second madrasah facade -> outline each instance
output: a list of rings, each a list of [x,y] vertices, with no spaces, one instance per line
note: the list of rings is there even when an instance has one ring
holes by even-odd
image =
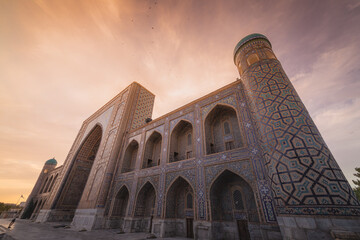
[[[343,236],[360,236],[360,206],[351,188],[272,50],[270,41],[262,34],[252,34],[241,40],[234,49],[234,62],[240,72],[240,79],[222,88],[150,122],[155,96],[135,81],[92,115],[85,120],[63,165],[56,168],[56,160],[51,159],[47,161],[29,198],[22,217],[34,219],[39,222],[54,221],[71,222],[71,226],[78,229],[118,228],[126,232],[150,232],[159,237],[179,236],[200,239],[305,239],[315,237],[330,239]]]

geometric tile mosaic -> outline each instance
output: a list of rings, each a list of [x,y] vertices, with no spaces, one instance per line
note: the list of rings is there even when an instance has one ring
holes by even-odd
[[[267,169],[278,212],[284,214],[290,211],[291,206],[306,206],[309,210],[314,205],[314,209],[328,205],[349,206],[359,205],[348,183],[325,143],[303,104],[283,70],[279,62],[274,59],[251,67],[243,74],[242,79],[246,92],[250,99],[252,112],[259,125],[262,147],[264,151]],[[299,210],[294,208],[293,211],[299,214],[308,214],[308,212]],[[345,216],[350,212],[343,212]]]

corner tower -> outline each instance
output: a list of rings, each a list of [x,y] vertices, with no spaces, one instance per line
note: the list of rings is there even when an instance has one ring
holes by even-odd
[[[241,40],[236,46],[234,52],[234,62],[238,69],[246,95],[249,100],[252,114],[257,124],[269,180],[271,183],[272,191],[277,212],[277,219],[284,238],[301,239],[312,231],[316,231],[323,236],[329,237],[337,229],[355,231],[351,226],[355,227],[359,222],[360,211],[359,204],[350,186],[328,148],[290,81],[286,75],[274,53],[270,41],[262,34],[251,34]],[[349,215],[355,218],[348,219]],[[325,229],[320,229],[326,225]]]
[[[45,179],[46,179],[49,174],[49,172],[55,169],[57,165],[57,162],[55,158],[50,158],[52,159],[47,160],[44,165],[35,184],[33,189],[27,199],[26,203],[22,212],[21,213],[20,217],[23,218],[30,218],[34,211],[36,206],[34,204],[34,198],[40,193],[41,193],[47,183]]]

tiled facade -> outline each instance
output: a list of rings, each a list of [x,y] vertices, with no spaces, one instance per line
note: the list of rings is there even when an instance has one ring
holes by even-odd
[[[264,35],[255,34],[245,38],[238,44],[234,53],[234,60],[242,78],[216,91],[148,123],[144,121],[151,116],[155,96],[136,82],[132,84],[85,121],[63,166],[51,171],[58,171],[59,177],[47,199],[46,204],[32,212],[37,221],[72,221],[72,227],[89,229],[115,227],[127,232],[136,231],[150,231],[158,236],[186,236],[198,239],[297,239],[294,230],[306,236],[310,230],[302,222],[304,217],[312,219],[315,225],[310,229],[319,236],[332,237],[336,232],[335,223],[324,229],[319,226],[327,219],[346,221],[349,226],[341,229],[355,235],[359,229],[353,226],[360,225],[360,207],[349,185],[271,49],[270,43]],[[70,193],[71,186],[77,186],[79,197],[77,206],[69,211],[61,204],[62,197]],[[91,166],[89,172],[82,174],[84,179],[71,180],[71,176],[76,175],[75,167],[85,161]],[[35,185],[32,197],[33,201],[40,196]],[[290,226],[285,221],[288,217],[298,224]],[[98,146],[89,143],[100,138]],[[96,129],[98,138],[90,138]],[[46,179],[41,175],[40,182]]]

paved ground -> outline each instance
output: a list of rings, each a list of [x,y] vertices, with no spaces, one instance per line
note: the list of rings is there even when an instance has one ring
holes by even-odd
[[[80,232],[70,228],[58,227],[65,224],[63,223],[35,223],[29,220],[17,219],[15,223],[10,230],[7,228],[11,220],[12,219],[0,219],[0,240],[2,233],[6,235],[2,239],[29,240],[39,240],[43,239],[50,240],[54,240],[58,239],[65,240],[120,240],[124,239],[129,240],[135,240],[146,239],[150,235],[147,233],[130,233],[118,234],[119,230],[114,229],[108,230],[97,230]],[[189,240],[186,238],[161,238],[159,239],[176,240]]]

